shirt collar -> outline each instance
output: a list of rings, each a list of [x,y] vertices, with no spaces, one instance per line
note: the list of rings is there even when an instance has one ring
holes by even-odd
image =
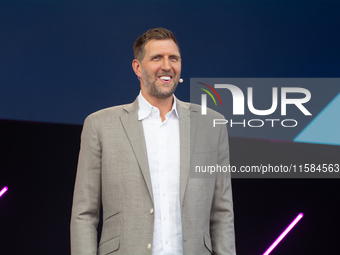
[[[158,108],[153,106],[145,99],[140,91],[138,98],[139,109],[138,112],[138,120],[142,120],[148,117],[151,113],[153,109],[157,109],[158,111]],[[174,95],[174,99],[173,104],[171,109],[166,115],[167,119],[174,111],[177,117],[179,116],[177,111],[176,102],[176,98]]]

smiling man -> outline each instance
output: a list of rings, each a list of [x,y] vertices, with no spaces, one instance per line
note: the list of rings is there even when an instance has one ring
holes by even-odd
[[[153,106],[157,107],[160,111],[161,120],[163,121],[167,112],[171,109],[174,99],[173,94],[180,78],[181,68],[181,60],[178,43],[176,39],[171,32],[166,31],[156,30],[157,32],[150,30],[148,34],[164,32],[164,36],[169,33],[170,38],[166,39],[150,39],[146,41],[143,36],[137,39],[134,46],[135,58],[133,61],[132,66],[136,74],[140,78],[141,92],[142,96]]]
[[[152,40],[145,45],[144,51],[145,51],[143,59],[135,59],[133,62],[133,67],[138,77],[142,78],[141,88],[143,96],[144,96],[151,100],[153,97],[161,99],[165,99],[171,97],[175,90],[179,79],[181,68],[181,60],[177,45],[173,40]]]
[[[84,124],[75,187],[71,223],[71,245],[72,255],[99,254],[154,254],[174,255],[181,254],[222,254],[235,255],[233,212],[230,175],[210,178],[190,178],[190,165],[201,164],[229,165],[229,151],[226,127],[213,128],[200,118],[199,106],[182,102],[173,95],[180,78],[181,68],[181,58],[178,43],[172,32],[163,28],[156,28],[148,31],[138,38],[134,45],[135,58],[132,63],[133,69],[140,81],[141,91],[135,102],[125,105],[113,107],[99,111],[87,117]],[[103,226],[99,244],[97,242],[97,227],[102,206]],[[217,113],[209,110],[208,114],[212,118],[224,118]]]

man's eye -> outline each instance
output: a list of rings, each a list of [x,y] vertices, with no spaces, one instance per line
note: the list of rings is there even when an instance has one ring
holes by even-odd
[[[156,56],[151,59],[153,60],[158,60],[159,58],[159,56]]]
[[[177,57],[170,57],[171,60],[175,62],[179,60],[178,59]]]

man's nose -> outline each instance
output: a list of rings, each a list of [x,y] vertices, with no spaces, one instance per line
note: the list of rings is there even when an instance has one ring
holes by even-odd
[[[169,59],[168,58],[164,58],[162,62],[162,69],[167,70],[167,71],[171,70],[171,64]]]

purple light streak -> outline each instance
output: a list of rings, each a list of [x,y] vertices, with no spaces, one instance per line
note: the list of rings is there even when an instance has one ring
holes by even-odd
[[[0,198],[8,189],[8,188],[6,185],[0,192]]]
[[[263,255],[268,255],[278,244],[288,233],[297,223],[303,216],[303,213],[300,213],[294,220],[282,233],[275,241],[266,251]]]

